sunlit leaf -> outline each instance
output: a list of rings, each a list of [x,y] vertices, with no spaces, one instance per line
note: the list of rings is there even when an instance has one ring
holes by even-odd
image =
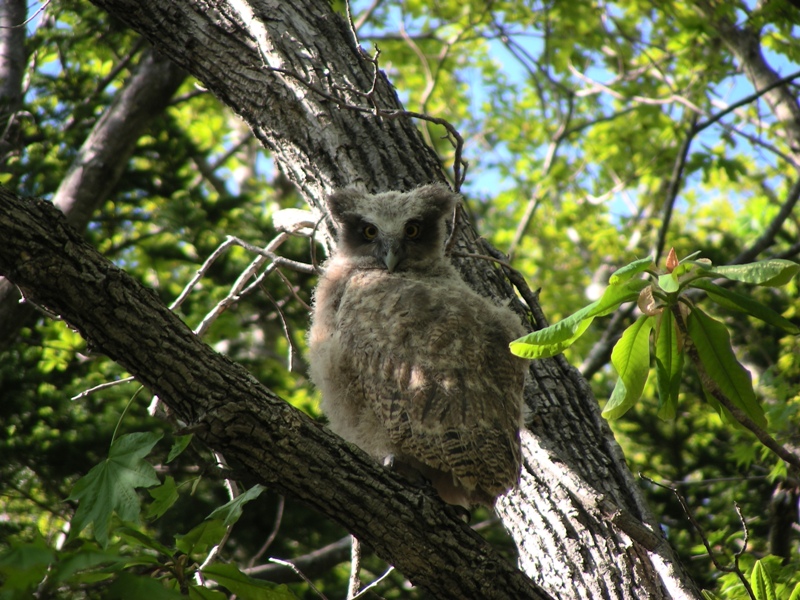
[[[788,600],[800,600],[800,583],[797,583],[793,589],[790,595]]]
[[[649,269],[654,267],[653,259],[650,257],[639,259],[622,267],[609,276],[609,285],[619,285],[631,279],[637,275],[642,273]]]
[[[756,600],[777,600],[775,586],[773,581],[768,571],[763,566],[760,560],[755,563],[750,577],[750,581]]]
[[[672,293],[676,292],[680,289],[680,285],[678,281],[677,276],[673,273],[669,273],[658,276],[658,281],[659,287],[664,291],[668,293]]]
[[[778,287],[787,284],[800,270],[800,264],[782,259],[770,259],[762,261],[740,265],[719,266],[712,269],[714,274],[728,279],[765,286]]]
[[[738,361],[733,353],[727,328],[721,323],[708,316],[695,306],[690,313],[687,322],[688,333],[696,347],[700,359],[707,374],[715,383],[723,394],[736,406],[742,410],[757,424],[763,428],[766,424],[766,419],[763,411],[756,398],[753,388],[750,374]]]
[[[517,356],[528,359],[538,359],[552,357],[562,352],[580,338],[592,322],[594,318],[573,319],[569,317],[555,325],[532,333],[509,344],[510,351]],[[572,319],[558,330],[552,329],[563,323],[568,319]],[[564,333],[570,333],[569,337],[564,338]]]
[[[545,358],[558,354],[571,345],[584,333],[595,317],[603,316],[617,309],[622,303],[636,300],[642,287],[646,286],[648,282],[632,280],[620,285],[609,285],[601,298],[555,324],[541,330],[535,331],[510,343],[511,353],[529,359]]]
[[[662,314],[656,332],[655,354],[656,362],[657,386],[659,399],[658,410],[658,416],[663,419],[673,419],[676,414],[684,357],[680,347],[674,316],[671,311],[665,310]]]
[[[782,329],[792,334],[796,335],[800,333],[800,329],[790,321],[768,307],[750,297],[722,287],[705,280],[696,280],[692,285],[707,292],[710,298],[721,305],[738,310],[757,318],[769,324]]]
[[[619,378],[610,398],[603,411],[603,416],[608,419],[615,419],[622,415],[634,405],[640,398],[648,377],[650,364],[649,336],[654,323],[653,317],[643,315],[624,332],[612,351],[611,361],[618,374]]]

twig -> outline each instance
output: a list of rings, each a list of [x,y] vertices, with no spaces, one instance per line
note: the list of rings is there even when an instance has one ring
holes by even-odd
[[[115,381],[103,383],[83,391],[70,399],[74,401],[79,400],[92,394],[93,393],[119,385],[130,382],[135,381],[135,377],[131,376]]]
[[[535,325],[536,329],[542,329],[548,326],[547,320],[538,303],[538,297],[539,291],[533,292],[528,285],[523,275],[517,270],[512,267],[500,257],[505,258],[500,251],[494,248],[489,243],[483,242],[484,250],[492,256],[464,254],[468,256],[481,259],[491,260],[501,265],[508,280],[518,291],[520,295],[527,305],[529,309]]]
[[[351,544],[350,535],[346,535],[338,540],[321,548],[312,551],[306,554],[292,559],[293,565],[314,577],[321,575],[337,565],[349,560]],[[269,580],[278,583],[283,583],[295,580],[282,565],[265,563],[251,568],[245,569],[245,573],[255,578]]]
[[[454,191],[458,193],[466,177],[466,171],[469,163],[462,157],[464,142],[463,138],[455,127],[445,119],[417,112],[400,109],[394,109],[388,110],[378,107],[374,99],[375,86],[379,72],[377,58],[366,56],[366,60],[373,63],[375,69],[373,75],[372,89],[366,92],[353,89],[347,90],[365,98],[371,103],[370,107],[354,105],[321,89],[292,70],[270,66],[265,62],[264,67],[271,72],[281,74],[292,78],[308,89],[322,98],[331,101],[340,108],[366,114],[371,114],[377,117],[392,120],[400,118],[414,118],[430,122],[444,127],[447,132],[447,138],[454,147],[454,161],[453,165],[454,181]],[[343,88],[334,87],[338,90]]]
[[[185,287],[181,293],[168,308],[173,312],[182,305],[195,286],[208,270],[213,263],[230,247],[236,244],[236,239],[232,237],[228,237],[222,244],[220,244],[197,271],[195,275]]]
[[[23,28],[25,27],[36,18],[39,14],[44,12],[52,0],[46,0],[42,6],[36,10],[32,16],[19,24],[0,28],[5,29],[12,29]]]
[[[454,252],[451,255],[459,257],[472,258],[489,261],[496,263],[500,265],[506,269],[513,270],[513,268],[507,261],[491,256],[474,253]]]
[[[351,6],[350,0],[345,0],[345,6],[348,24],[352,35],[354,43],[357,48],[360,48],[360,43],[358,38],[357,31],[352,15]]]
[[[362,12],[361,16],[358,19],[353,26],[356,31],[358,31],[380,5],[383,0],[374,0],[372,4],[368,8]]]
[[[729,106],[724,110],[710,117],[705,121],[696,125],[695,130],[695,134],[703,130],[717,122],[730,113],[743,106],[752,102],[773,89],[782,85],[790,82],[800,77],[800,70],[789,75],[776,80],[763,88],[758,90],[742,99]]]
[[[255,564],[260,559],[276,538],[281,525],[285,506],[285,499],[283,496],[279,496],[274,523],[273,527],[262,546],[251,559],[247,567],[252,568]]]
[[[316,588],[311,580],[307,577],[291,562],[271,557],[268,561],[273,563],[288,567],[294,571],[301,579],[307,583],[312,590],[324,600],[328,600],[326,596]]]
[[[265,287],[262,286],[262,291],[272,303],[275,308],[282,326],[284,334],[288,343],[288,352],[287,369],[289,372],[293,371],[294,356],[299,353],[293,341],[288,321],[280,304],[276,301]]]
[[[734,561],[737,571],[740,571],[739,562],[740,559],[744,554],[747,548],[749,540],[749,528],[748,528],[740,506],[738,502],[734,501],[734,507],[739,517],[743,532],[743,538],[741,547],[738,551],[734,553]]]
[[[353,600],[355,600],[363,595],[372,588],[377,586],[393,572],[394,568],[393,566],[389,566],[389,568],[379,577],[366,586],[357,594],[353,596]]]
[[[449,237],[445,245],[445,254],[449,256],[453,254],[453,249],[455,246],[457,239],[457,232],[461,221],[463,206],[460,201],[455,207],[453,211],[453,215],[451,221],[451,228]]]
[[[757,600],[751,587],[744,574],[739,567],[738,562],[738,556],[742,553],[740,552],[735,555],[734,566],[724,566],[717,559],[701,526],[692,513],[684,497],[674,488],[657,482],[639,472],[639,477],[658,487],[672,492],[678,501],[684,513],[700,537],[714,566],[721,572],[735,573],[742,583],[752,600]],[[746,540],[748,535],[748,531],[740,510],[738,504],[734,503],[744,529]]]

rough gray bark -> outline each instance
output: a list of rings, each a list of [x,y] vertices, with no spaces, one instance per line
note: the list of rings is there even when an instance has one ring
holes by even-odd
[[[96,4],[131,25],[239,113],[313,205],[321,208],[323,195],[340,186],[359,183],[371,191],[408,188],[445,178],[438,162],[408,118],[386,116],[401,108],[389,83],[356,48],[346,24],[323,2],[285,1],[95,0]],[[521,490],[500,504],[500,514],[516,540],[525,572],[557,598],[673,598],[697,596],[646,509],[640,493],[584,379],[561,359],[534,362],[526,398],[534,411]],[[511,575],[481,554],[471,554],[472,541],[440,532],[446,525],[426,497],[422,500],[411,492],[385,483],[396,480],[363,461],[329,462],[313,453],[332,442],[273,398],[263,397],[264,404],[243,401],[224,404],[217,394],[230,398],[230,376],[214,366],[218,358],[205,354],[187,364],[175,364],[176,374],[160,365],[154,374],[150,362],[132,366],[132,353],[160,346],[164,340],[133,337],[109,350],[111,330],[91,330],[84,324],[78,327],[193,423],[200,418],[202,436],[212,447],[225,453],[246,451],[245,462],[264,481],[306,501],[343,524],[420,585],[432,590],[453,584],[451,595],[436,592],[437,597],[500,597],[503,585],[509,597],[526,598],[509,585]],[[458,259],[464,278],[483,294],[514,299],[514,291],[497,268],[484,260]],[[138,307],[128,308],[129,294],[116,291],[117,274],[97,275],[99,288],[82,296],[100,295],[112,317],[137,321],[145,316]],[[276,473],[310,463],[314,477],[328,475],[327,488],[280,483]],[[344,485],[362,494],[376,486],[390,504],[337,503],[332,490]],[[489,251],[469,226],[460,228],[457,251],[484,254]],[[180,393],[195,386],[206,371],[220,382],[190,401]],[[282,445],[288,432],[302,431],[302,444]],[[87,318],[83,304],[71,318]],[[345,455],[338,445],[330,452],[340,459]],[[28,287],[31,294],[38,293],[39,280]],[[390,523],[400,531],[393,533],[383,530]],[[375,94],[364,97],[375,81]],[[485,578],[493,579],[491,596]]]
[[[80,230],[86,227],[95,211],[106,201],[123,172],[139,138],[146,132],[152,120],[166,108],[170,99],[186,77],[186,73],[171,61],[149,49],[143,55],[135,72],[96,124],[79,150],[67,174],[53,197],[53,203],[62,210],[71,224]],[[20,295],[15,285],[0,277],[0,351],[8,347],[21,327],[29,320],[34,312],[29,305],[20,304]]]
[[[385,469],[259,384],[245,369],[209,348],[150,292],[95,251],[47,201],[20,199],[0,186],[0,267],[0,272],[16,283],[27,297],[60,315],[99,351],[116,360],[158,396],[198,439],[225,455],[230,464],[240,464],[270,488],[300,500],[332,518],[361,539],[366,540],[379,556],[397,566],[410,580],[437,598],[459,600],[477,598],[512,600],[548,598],[529,579],[495,551],[438,498],[410,487],[399,475]]]
[[[22,85],[27,60],[24,23],[27,11],[26,0],[0,0],[0,170],[7,163],[9,153],[18,148],[19,117],[17,113],[21,107],[23,95]]]

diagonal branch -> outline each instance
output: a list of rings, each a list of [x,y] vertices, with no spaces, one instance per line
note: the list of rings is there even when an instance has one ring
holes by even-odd
[[[416,584],[438,598],[542,599],[550,596],[534,587],[528,578],[498,554],[437,498],[412,487],[396,473],[381,468],[378,464],[260,385],[244,368],[212,350],[150,292],[95,251],[49,202],[21,199],[0,186],[0,237],[6,241],[0,248],[0,272],[18,285],[29,298],[61,315],[97,349],[118,362],[161,399],[197,438],[253,474],[260,482],[283,494],[291,496],[328,516],[368,543],[378,555],[397,567]]]

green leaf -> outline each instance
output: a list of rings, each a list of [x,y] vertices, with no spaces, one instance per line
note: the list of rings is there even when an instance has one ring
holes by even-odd
[[[188,446],[191,442],[193,438],[193,434],[187,434],[189,435],[177,436],[172,447],[171,448],[166,461],[168,463],[178,457]]]
[[[146,514],[146,518],[151,519],[155,519],[159,518],[178,500],[179,496],[173,476],[167,476],[163,484],[147,491],[155,500],[147,509]]]
[[[654,265],[652,257],[646,257],[648,258],[639,259],[615,271],[609,278],[609,285],[619,285],[628,281],[637,275],[642,273],[655,266]]]
[[[683,264],[692,261],[696,257],[703,252],[698,250],[688,255],[682,259],[680,259],[679,264]]]
[[[650,366],[649,335],[654,323],[653,317],[643,315],[624,332],[612,351],[611,360],[614,367],[619,374],[619,378],[610,398],[603,411],[603,416],[608,419],[615,419],[622,415],[634,405],[640,398],[648,377]]]
[[[672,273],[669,273],[658,276],[658,281],[659,287],[663,290],[668,293],[672,293],[676,292],[680,289],[680,285],[677,278],[676,274]]]
[[[140,546],[145,548],[149,548],[166,556],[172,556],[175,551],[165,546],[156,540],[137,530],[126,526],[115,529],[115,533],[123,540],[132,546]]]
[[[688,333],[696,348],[700,359],[708,375],[716,384],[721,392],[736,406],[742,410],[757,424],[762,427],[766,426],[766,420],[763,410],[759,404],[754,393],[750,374],[737,360],[732,349],[728,332],[724,325],[710,317],[698,308],[694,306],[687,320]]]
[[[535,359],[546,358],[557,355],[570,346],[583,334],[592,322],[594,318],[577,318],[575,314],[547,328],[536,331],[510,343],[509,348],[514,355],[529,359]]]
[[[723,599],[719,596],[708,590],[703,590],[702,589],[701,594],[705,600],[721,600]]]
[[[212,590],[202,585],[191,585],[188,590],[190,600],[228,600],[228,594],[218,590]]]
[[[121,556],[110,552],[99,552],[90,548],[75,553],[59,561],[51,573],[52,580],[56,582],[63,582],[73,577],[75,573],[103,565],[114,565],[118,570],[130,562],[130,557]]]
[[[800,264],[782,259],[769,259],[762,261],[740,265],[721,266],[713,268],[713,274],[729,279],[763,286],[776,287],[784,285],[789,282],[800,269]]]
[[[245,504],[258,497],[266,488],[260,484],[256,484],[249,489],[244,493],[222,506],[217,508],[209,515],[208,519],[222,519],[225,526],[229,526],[235,524],[241,516],[243,507]]]
[[[204,576],[215,581],[229,590],[239,598],[246,600],[296,600],[297,596],[285,585],[276,585],[271,583],[254,579],[244,574],[234,564],[227,564],[215,563],[201,570]]]
[[[108,589],[104,597],[113,600],[127,600],[135,598],[146,598],[149,600],[181,600],[185,598],[178,590],[169,589],[159,580],[148,577],[137,576],[127,573],[122,573]]]
[[[678,399],[684,360],[684,356],[680,349],[679,338],[673,313],[669,310],[664,310],[658,323],[655,346],[657,385],[659,399],[658,416],[663,419],[672,419],[676,416]]]
[[[788,600],[800,600],[800,583],[797,583],[791,593]]]
[[[217,519],[206,519],[201,523],[184,535],[175,535],[177,549],[188,555],[195,555],[204,554],[213,546],[219,543],[226,532],[227,528],[221,520]]]
[[[123,435],[112,443],[107,459],[95,467],[76,483],[68,499],[81,502],[71,522],[70,539],[74,539],[90,523],[94,525],[94,537],[104,548],[108,545],[110,520],[114,510],[124,521],[137,521],[140,510],[140,503],[136,488],[158,485],[159,481],[155,471],[150,464],[143,460],[161,438],[160,434],[148,432]]]
[[[14,547],[8,552],[0,556],[0,572],[2,583],[1,589],[5,591],[24,590],[29,590],[40,583],[47,573],[50,565],[55,559],[55,554],[41,543]]]
[[[644,280],[630,280],[618,285],[609,285],[604,292],[600,299],[591,305],[591,310],[587,313],[587,317],[597,317],[604,316],[613,312],[623,303],[637,300],[639,294],[643,288],[647,287],[650,283]]]
[[[546,358],[558,354],[571,345],[585,332],[595,317],[607,315],[617,309],[622,303],[636,300],[641,289],[649,284],[644,281],[633,280],[620,285],[609,285],[601,298],[555,324],[541,330],[535,331],[523,337],[511,342],[509,346],[513,354],[528,359]]]
[[[751,575],[750,580],[756,600],[776,600],[776,593],[774,583],[768,572],[759,559],[754,566]]]
[[[692,286],[706,291],[711,299],[721,305],[741,311],[794,335],[800,334],[800,329],[790,321],[768,307],[754,300],[750,297],[717,285],[709,281],[698,280],[693,282]]]

